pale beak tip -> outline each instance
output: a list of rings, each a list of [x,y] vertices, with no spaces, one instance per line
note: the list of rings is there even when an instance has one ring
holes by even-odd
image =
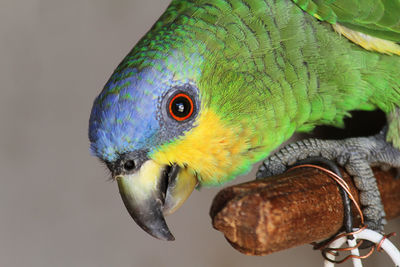
[[[161,238],[161,240],[168,241],[175,241],[175,237],[170,233],[167,234]]]

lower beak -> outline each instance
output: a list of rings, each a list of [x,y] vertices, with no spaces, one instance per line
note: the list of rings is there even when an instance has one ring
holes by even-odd
[[[120,175],[114,178],[117,180],[120,194],[125,205],[128,211],[137,224],[144,230],[152,236],[162,240],[173,241],[174,237],[171,233],[165,221],[164,215],[168,215],[174,212],[182,205],[192,192],[197,184],[197,180],[195,176],[185,168],[181,168],[176,165],[171,166],[161,165],[151,160],[147,160],[136,173],[125,175]]]

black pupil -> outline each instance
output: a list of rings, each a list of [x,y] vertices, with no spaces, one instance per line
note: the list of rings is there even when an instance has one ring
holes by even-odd
[[[171,106],[172,111],[174,115],[180,118],[184,118],[184,117],[188,116],[191,111],[191,104],[189,100],[187,98],[183,97],[177,97],[173,102]]]
[[[124,169],[128,171],[130,171],[134,169],[135,168],[135,164],[133,160],[128,160],[128,161],[124,163]]]

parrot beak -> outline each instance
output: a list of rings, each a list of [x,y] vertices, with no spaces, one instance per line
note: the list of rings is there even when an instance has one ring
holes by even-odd
[[[145,231],[154,237],[163,240],[171,241],[175,239],[171,233],[165,221],[164,215],[170,215],[181,206],[189,196],[197,185],[197,178],[187,170],[176,165],[171,166],[158,164],[152,160],[147,160],[135,173],[127,175],[119,175],[115,177],[118,183],[119,191],[123,201],[129,213],[137,224]]]

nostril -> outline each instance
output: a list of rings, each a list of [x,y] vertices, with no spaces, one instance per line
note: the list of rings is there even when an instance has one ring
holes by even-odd
[[[114,179],[118,181],[119,180],[123,179],[124,177],[121,175],[119,175],[114,178]]]
[[[127,171],[131,171],[135,169],[135,162],[133,160],[129,160],[125,162],[123,166],[126,172]]]

